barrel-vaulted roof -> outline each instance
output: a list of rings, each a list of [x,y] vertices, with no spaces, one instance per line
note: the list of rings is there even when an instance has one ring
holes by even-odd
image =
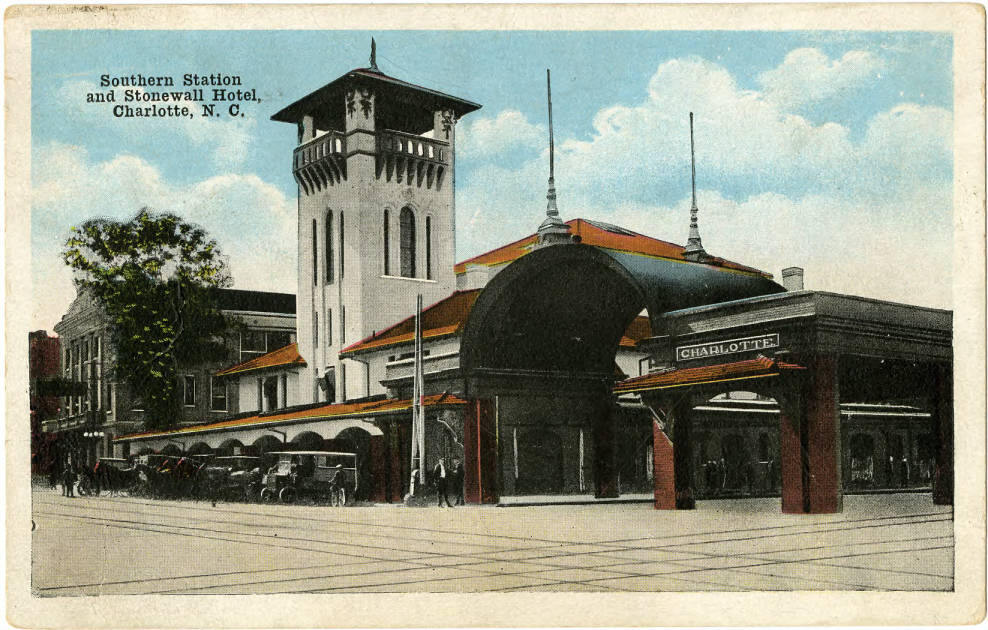
[[[643,235],[619,226],[587,219],[578,218],[565,222],[571,227],[571,235],[584,244],[619,252],[627,252],[639,255],[681,262],[686,262],[684,255],[685,248],[680,245]],[[537,234],[532,234],[521,239],[458,263],[454,269],[457,274],[464,273],[469,265],[495,266],[507,263],[526,255],[534,249],[537,241]],[[771,274],[738,263],[714,256],[708,256],[704,264],[729,270],[755,274],[770,278]]]

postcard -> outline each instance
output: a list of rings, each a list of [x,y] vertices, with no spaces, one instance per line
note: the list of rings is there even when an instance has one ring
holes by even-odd
[[[972,624],[985,618],[984,11],[970,5],[433,5],[11,7],[6,14],[7,174],[7,620],[16,627],[345,627]]]

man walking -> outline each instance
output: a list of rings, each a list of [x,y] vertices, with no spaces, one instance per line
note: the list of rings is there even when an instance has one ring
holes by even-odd
[[[433,471],[433,476],[437,491],[438,497],[438,506],[443,508],[443,501],[449,507],[453,507],[448,498],[447,491],[447,471],[444,464],[444,459],[440,457]]]

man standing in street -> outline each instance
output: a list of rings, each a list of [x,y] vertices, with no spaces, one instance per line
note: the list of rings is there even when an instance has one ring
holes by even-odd
[[[443,458],[440,458],[437,463],[433,471],[433,476],[437,491],[438,497],[438,506],[442,508],[444,500],[448,507],[453,507],[448,498],[447,491],[447,472],[445,467]]]
[[[463,486],[464,478],[464,468],[462,462],[458,459],[454,459],[454,463],[452,475],[452,482],[454,485],[456,496],[454,504],[458,506],[465,504],[464,499],[464,490]]]

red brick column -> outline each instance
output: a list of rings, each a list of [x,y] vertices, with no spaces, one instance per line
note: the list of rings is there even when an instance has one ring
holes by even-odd
[[[658,510],[676,510],[676,497],[674,466],[674,446],[662,429],[657,421],[653,421],[653,471],[654,493],[654,508]]]
[[[838,387],[837,357],[832,355],[816,355],[809,366],[810,385],[806,391],[805,404],[805,435],[804,443],[806,452],[808,492],[804,491],[804,495],[808,500],[808,513],[833,513],[842,511],[842,493],[840,467],[840,417]]]
[[[933,368],[935,385],[932,419],[933,424],[932,431],[936,441],[936,457],[932,496],[935,505],[953,505],[954,468],[953,435],[953,397],[952,364],[936,364]]]
[[[464,415],[464,500],[469,503],[494,503],[498,502],[497,481],[497,455],[495,416],[495,401],[483,398],[470,400]]]
[[[795,402],[779,400],[780,412],[780,461],[782,508],[783,513],[803,513],[807,510],[808,506],[804,504],[804,479],[803,450],[800,433],[800,412]]]

